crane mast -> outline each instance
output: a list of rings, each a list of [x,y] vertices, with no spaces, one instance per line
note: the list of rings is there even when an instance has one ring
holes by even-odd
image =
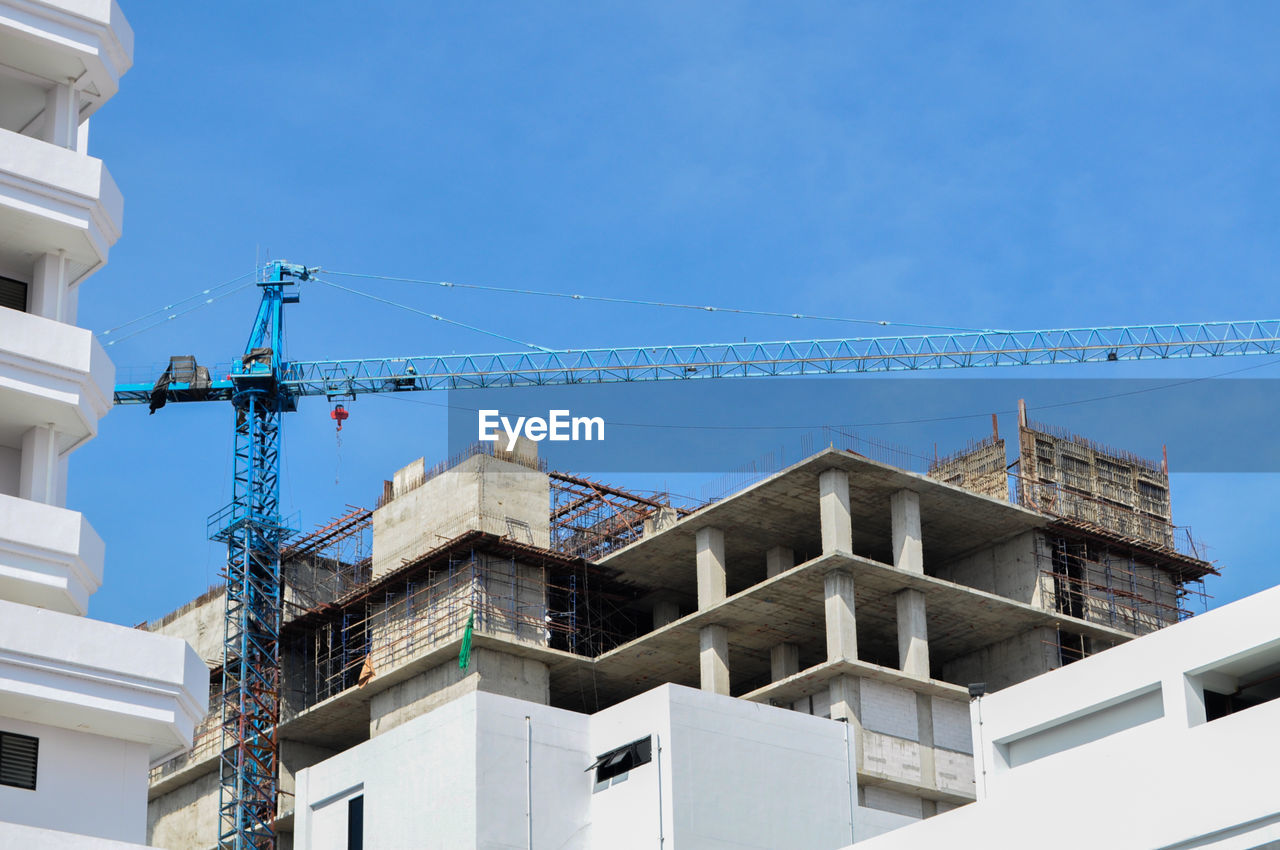
[[[966,332],[916,336],[548,351],[502,354],[406,357],[288,362],[283,351],[283,306],[300,300],[294,286],[314,278],[319,269],[275,261],[262,269],[262,298],[244,355],[223,375],[212,379],[188,357],[174,358],[156,384],[119,384],[114,391],[116,404],[149,404],[153,412],[167,402],[231,401],[235,420],[233,497],[231,503],[209,518],[210,539],[227,544],[224,662],[222,669],[219,846],[230,850],[273,849],[279,773],[277,732],[281,699],[279,632],[282,624],[281,546],[288,533],[279,510],[281,414],[296,410],[299,397],[349,398],[365,393],[486,387],[826,374],[1274,354],[1280,353],[1280,320],[1145,325],[1056,330]]]
[[[279,772],[277,730],[280,712],[280,670],[279,637],[282,614],[280,548],[288,531],[282,524],[279,507],[280,414],[296,409],[296,398],[282,385],[283,304],[298,302],[298,294],[286,290],[309,277],[305,268],[275,262],[261,280],[262,300],[244,355],[229,377],[235,421],[233,497],[229,505],[210,518],[210,539],[227,544],[227,557],[221,705],[221,739],[219,770],[219,845],[230,848],[273,848]]]

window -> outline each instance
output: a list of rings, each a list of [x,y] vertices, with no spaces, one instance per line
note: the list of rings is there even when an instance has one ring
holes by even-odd
[[[1280,698],[1280,662],[1275,649],[1256,658],[1222,666],[1216,675],[1210,674],[1201,678],[1206,681],[1203,690],[1206,721],[1214,721]]]
[[[596,770],[596,783],[605,782],[634,768],[650,762],[652,758],[652,738],[648,736],[598,756],[594,763],[588,767],[587,771]]]
[[[26,313],[27,307],[28,284],[5,277],[0,277],[0,308],[7,308]]]
[[[38,743],[38,739],[31,736],[4,732],[0,732],[0,785],[10,786],[30,790],[36,790]]]
[[[363,850],[363,794],[349,799],[347,817],[347,850]]]

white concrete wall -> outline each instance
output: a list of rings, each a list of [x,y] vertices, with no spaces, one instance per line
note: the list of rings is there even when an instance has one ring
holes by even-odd
[[[851,747],[845,747],[845,724],[676,686],[664,686],[671,699],[671,787],[676,845],[689,848],[714,847],[762,848],[798,847],[811,848],[835,847],[849,841],[856,790],[851,779]]]
[[[587,747],[590,717],[484,693],[478,703],[480,721],[477,726],[476,757],[479,768],[477,787],[477,847],[505,848],[550,847],[577,850],[588,848],[591,834],[587,821],[592,801],[587,792],[591,775],[583,771],[593,758]]]
[[[834,848],[906,823],[909,817],[857,806],[843,723],[669,684],[590,716],[487,693],[472,692],[297,774],[296,848],[340,847],[345,838],[347,803],[353,794],[364,794],[365,842],[368,847],[525,848],[532,828],[533,846],[587,850],[658,846],[666,848]],[[648,736],[654,741],[653,760],[602,784],[587,769],[599,754]]]
[[[57,830],[53,830],[10,823],[0,822],[0,847],[9,848],[39,848],[39,850],[144,850],[146,845],[130,842],[121,842]]]
[[[1280,749],[1280,689],[1270,677],[1280,666],[1280,590],[1279,586],[973,702],[971,720],[977,739],[978,802],[873,840],[868,850],[948,846],[1074,848],[1084,845],[1123,848],[1256,848],[1280,841],[1280,788],[1276,773]],[[1206,688],[1225,694],[1243,687],[1271,700],[1210,720],[1202,696]]]
[[[477,815],[476,810],[476,695],[457,700],[315,766],[299,771],[296,777],[295,846],[301,848],[345,848],[347,802],[353,794],[364,793],[365,845],[370,848],[416,847],[444,850],[476,846]]]
[[[669,843],[673,841],[675,801],[672,791],[673,769],[671,720],[672,706],[662,689],[656,689],[598,713],[591,718],[588,753],[592,760],[599,755],[647,736],[652,736],[652,762],[602,783],[595,783],[593,774],[586,774],[589,799],[590,848],[617,846],[658,846],[658,837],[661,833]]]
[[[125,842],[142,843],[146,836],[146,796],[149,748],[145,745],[8,718],[0,717],[0,731],[34,736],[39,739],[36,789],[32,791],[0,785],[0,821],[54,829]]]

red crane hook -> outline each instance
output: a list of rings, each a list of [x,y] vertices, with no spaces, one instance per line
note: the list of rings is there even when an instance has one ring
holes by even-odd
[[[349,413],[342,404],[338,404],[331,412],[331,418],[337,422],[337,431],[341,431],[343,426],[343,421],[349,418]]]

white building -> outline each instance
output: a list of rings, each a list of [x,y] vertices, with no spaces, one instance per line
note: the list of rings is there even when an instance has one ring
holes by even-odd
[[[207,671],[184,642],[86,619],[90,597],[102,583],[103,542],[81,514],[65,507],[68,456],[94,435],[112,403],[114,368],[90,331],[76,327],[77,288],[104,263],[121,230],[123,199],[102,162],[87,155],[88,119],[117,90],[119,78],[131,65],[132,31],[112,0],[0,0],[0,847],[135,847],[145,839],[148,765],[189,746],[194,724],[207,707]]]
[[[1276,587],[973,702],[972,709],[979,802],[912,825],[866,844],[867,850],[905,850],[924,847],[1150,848],[1163,850],[1270,848],[1280,846],[1280,609],[1280,587]]]
[[[636,848],[833,848],[912,822],[911,818],[858,805],[853,750],[847,724],[668,683],[591,716],[476,690],[297,774],[294,846],[316,850],[354,850],[358,848]]]

